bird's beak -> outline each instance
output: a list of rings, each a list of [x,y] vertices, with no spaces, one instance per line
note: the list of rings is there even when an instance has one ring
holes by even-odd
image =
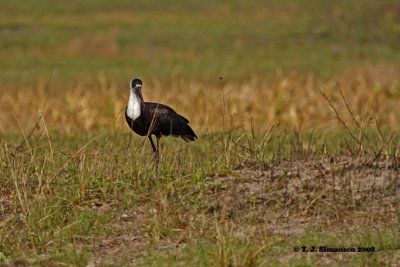
[[[138,84],[138,86],[137,84],[134,88],[136,93],[141,99],[143,102],[143,96],[142,95],[141,88],[142,86]]]
[[[136,85],[135,87],[135,91],[139,94],[141,95],[141,85]]]

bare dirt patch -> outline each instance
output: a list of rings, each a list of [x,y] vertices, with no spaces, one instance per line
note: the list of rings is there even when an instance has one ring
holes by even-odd
[[[341,157],[337,158],[289,162],[285,161],[269,164],[249,164],[241,166],[236,170],[224,177],[217,177],[209,184],[210,190],[209,197],[214,200],[221,216],[248,222],[256,221],[267,224],[269,230],[289,234],[302,232],[307,225],[314,224],[328,224],[340,222],[352,224],[356,219],[381,219],[384,215],[387,221],[395,218],[394,208],[399,202],[399,167],[396,162],[382,161],[372,161],[366,158],[356,158]]]
[[[270,164],[244,164],[227,174],[213,174],[206,177],[206,181],[182,195],[178,192],[166,198],[155,195],[159,199],[126,212],[116,223],[115,227],[124,229],[124,233],[114,239],[102,244],[96,252],[97,256],[93,263],[108,259],[124,258],[136,263],[137,257],[146,256],[145,249],[151,249],[167,255],[178,255],[182,248],[199,240],[216,240],[217,225],[228,228],[234,238],[243,239],[251,237],[260,241],[267,236],[277,235],[284,240],[292,240],[311,231],[323,231],[339,235],[362,229],[384,230],[388,226],[398,223],[399,189],[399,164],[395,161],[373,161],[368,158],[337,157],[314,160],[283,161]],[[323,254],[318,260],[321,264],[336,262],[343,258],[343,254]],[[283,263],[303,256],[287,252],[290,256],[280,258]]]

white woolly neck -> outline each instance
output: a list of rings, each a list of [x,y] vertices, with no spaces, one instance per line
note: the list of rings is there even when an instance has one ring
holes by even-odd
[[[131,90],[127,108],[127,116],[133,120],[136,120],[141,114],[141,100],[139,96],[138,96]]]

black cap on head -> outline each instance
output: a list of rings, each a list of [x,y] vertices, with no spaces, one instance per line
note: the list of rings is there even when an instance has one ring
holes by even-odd
[[[131,88],[133,88],[137,85],[142,85],[142,81],[139,79],[136,78],[132,80],[131,83]]]

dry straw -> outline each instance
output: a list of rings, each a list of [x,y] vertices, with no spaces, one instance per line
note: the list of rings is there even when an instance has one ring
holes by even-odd
[[[150,101],[165,103],[173,107],[182,114],[191,119],[191,125],[201,134],[221,131],[222,124],[225,131],[265,131],[279,120],[281,128],[298,131],[309,130],[333,130],[346,124],[354,126],[354,121],[366,124],[377,120],[385,127],[398,127],[400,114],[399,101],[399,76],[397,70],[377,67],[367,67],[363,69],[349,71],[333,79],[320,82],[312,75],[301,75],[296,73],[278,74],[273,81],[266,81],[259,78],[252,78],[238,83],[223,79],[223,104],[220,80],[201,82],[182,80],[173,82],[173,86],[167,85],[169,81],[149,80],[144,82],[144,99]],[[37,127],[45,127],[42,122],[46,121],[47,130],[64,133],[79,132],[87,132],[95,130],[110,132],[127,131],[123,114],[130,88],[116,85],[120,84],[100,74],[98,79],[91,82],[77,80],[74,87],[53,89],[46,86],[46,81],[40,81],[33,88],[4,88],[0,98],[0,132],[20,132],[15,116],[25,131],[30,131],[39,120]],[[331,110],[334,105],[337,115]],[[339,116],[343,121],[337,120]]]

